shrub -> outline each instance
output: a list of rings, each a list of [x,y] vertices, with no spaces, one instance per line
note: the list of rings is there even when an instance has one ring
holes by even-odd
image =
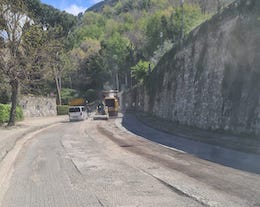
[[[0,104],[0,124],[2,124],[9,121],[11,106],[8,104]],[[23,112],[21,107],[17,106],[16,111],[16,121],[20,121],[23,120],[24,116],[23,118]]]
[[[153,65],[146,61],[144,61],[140,60],[135,66],[131,67],[131,69],[132,77],[136,79],[135,80],[139,83],[143,83],[144,79],[150,69],[151,71],[153,67]]]
[[[24,119],[22,108],[19,106],[17,106],[16,111],[16,121],[20,121]]]
[[[57,115],[68,115],[69,106],[67,105],[58,105],[57,108]]]
[[[0,104],[0,124],[2,124],[8,121],[9,120],[10,106],[6,104]]]

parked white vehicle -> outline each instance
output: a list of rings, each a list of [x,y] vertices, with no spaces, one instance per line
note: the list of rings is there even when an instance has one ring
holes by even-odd
[[[72,121],[83,120],[87,118],[87,114],[86,110],[84,106],[70,106],[69,109],[69,120]]]

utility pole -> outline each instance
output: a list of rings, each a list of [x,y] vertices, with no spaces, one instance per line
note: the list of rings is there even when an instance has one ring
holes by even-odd
[[[160,38],[161,48],[161,52],[163,48],[163,32],[160,32]]]

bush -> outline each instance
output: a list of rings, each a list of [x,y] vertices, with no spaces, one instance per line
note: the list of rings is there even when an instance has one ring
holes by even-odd
[[[67,105],[58,105],[57,108],[57,115],[68,115],[69,106]]]
[[[9,121],[11,106],[8,104],[0,104],[0,124],[2,124]],[[20,121],[23,120],[24,116],[23,118],[23,113],[22,108],[18,106],[16,109],[16,121]]]
[[[136,79],[135,80],[139,83],[143,83],[144,80],[150,68],[151,69],[151,71],[154,66],[151,64],[149,62],[140,60],[135,66],[131,67],[132,77]]]
[[[4,104],[0,104],[0,124],[2,124],[8,121],[9,120],[10,106],[11,105]]]
[[[61,91],[61,96],[63,105],[64,104],[68,104],[70,100],[71,100],[77,97],[78,95],[76,90],[67,88],[63,88]]]
[[[16,121],[20,121],[24,119],[22,108],[19,106],[16,108]]]

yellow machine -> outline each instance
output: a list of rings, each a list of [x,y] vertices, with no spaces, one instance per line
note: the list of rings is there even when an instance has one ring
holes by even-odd
[[[74,99],[69,102],[69,106],[85,106],[86,104],[86,102],[84,98],[76,98]]]
[[[105,106],[109,107],[108,108],[108,112],[109,116],[116,116],[118,115],[118,111],[119,107],[118,98],[116,97],[105,97],[104,100]]]
[[[105,105],[108,109],[108,115],[111,116],[117,116],[118,114],[119,108],[119,104],[118,91],[116,90],[111,90],[109,91],[104,91],[102,92],[103,96],[103,101]]]

